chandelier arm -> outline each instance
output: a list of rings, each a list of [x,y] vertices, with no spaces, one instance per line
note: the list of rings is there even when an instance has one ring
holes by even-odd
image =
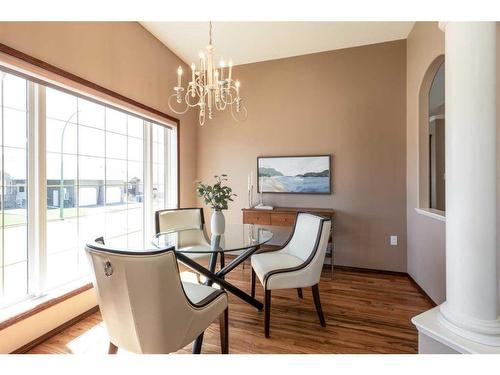
[[[202,95],[202,87],[204,87],[200,84],[198,83],[194,85],[195,97],[196,95],[199,99]]]
[[[178,111],[171,105],[171,101],[173,97],[177,97],[177,94],[173,94],[169,97],[168,101],[168,105],[171,110],[175,113],[181,115],[186,113],[189,109],[190,108],[189,105],[187,105],[185,110],[183,111]]]
[[[221,101],[223,104],[224,109],[228,103],[227,100],[227,94],[228,94],[226,89],[222,88],[221,91],[221,96],[220,94],[221,100]]]
[[[217,110],[221,111],[224,111],[227,105],[228,104],[224,101],[221,101],[219,102],[223,104],[219,104],[219,109]]]
[[[191,102],[189,98],[191,97],[191,91],[188,90],[185,95],[184,100],[188,107],[189,108],[193,108],[197,106],[199,106],[200,101],[200,97],[198,95],[198,101],[194,103]],[[196,99],[196,94],[195,97]]]
[[[231,106],[231,113],[232,117],[236,122],[240,123],[246,121],[248,113],[246,108],[243,104],[242,106],[241,104],[240,111],[242,114],[239,119],[234,113],[234,106]]]
[[[219,100],[215,102],[215,106],[218,111],[222,111],[225,109],[226,105],[225,100],[224,102],[223,96],[221,90],[219,90],[218,96]]]
[[[230,100],[226,100],[226,104],[231,106],[235,103],[236,99],[236,97],[233,97],[232,93],[229,90],[226,95],[229,99]]]

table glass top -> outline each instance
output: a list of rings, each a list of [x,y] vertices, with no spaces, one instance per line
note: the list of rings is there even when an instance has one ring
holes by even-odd
[[[272,239],[273,234],[270,230],[251,224],[226,224],[225,230],[224,234],[217,236],[215,235],[211,236],[209,232],[206,236],[204,229],[182,229],[169,232],[165,232],[159,233],[154,236],[152,241],[153,245],[159,248],[174,246],[177,251],[183,253],[210,253],[215,251],[222,252],[228,252],[242,250],[263,245]],[[205,246],[198,244],[206,242]]]

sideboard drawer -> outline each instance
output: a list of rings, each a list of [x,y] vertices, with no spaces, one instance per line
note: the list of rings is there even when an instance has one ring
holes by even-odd
[[[271,214],[269,213],[261,212],[263,213],[257,212],[244,212],[243,215],[243,222],[246,224],[256,224],[267,225],[271,225]]]
[[[296,214],[280,213],[276,213],[272,215],[271,216],[271,225],[282,226],[284,226],[288,227],[293,226],[295,222]]]

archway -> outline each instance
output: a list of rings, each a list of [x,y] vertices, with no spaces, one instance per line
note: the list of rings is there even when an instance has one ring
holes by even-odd
[[[418,169],[419,175],[419,207],[425,209],[438,207],[437,202],[439,200],[439,207],[443,207],[444,195],[440,193],[444,186],[441,182],[437,185],[437,175],[444,180],[444,173],[442,173],[440,167],[436,168],[436,144],[435,121],[444,119],[444,103],[442,103],[442,116],[430,118],[439,113],[432,113],[430,106],[430,95],[432,87],[441,68],[444,67],[444,55],[440,55],[434,59],[425,73],[420,87],[419,96],[419,111],[418,115],[419,131],[419,165]],[[444,172],[444,150],[441,150],[439,164],[442,162],[442,171]],[[430,133],[431,122],[434,122],[434,134]],[[437,200],[437,190],[441,195]],[[432,142],[434,142],[434,153],[432,149]],[[435,111],[439,108],[431,108]],[[431,167],[431,158],[433,163]],[[445,126],[441,124],[437,126]],[[445,136],[440,133],[440,136]]]

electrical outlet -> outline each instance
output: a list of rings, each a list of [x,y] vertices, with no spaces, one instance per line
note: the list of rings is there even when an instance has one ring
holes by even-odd
[[[398,237],[393,235],[391,235],[390,238],[390,245],[393,246],[397,246],[398,244]]]

